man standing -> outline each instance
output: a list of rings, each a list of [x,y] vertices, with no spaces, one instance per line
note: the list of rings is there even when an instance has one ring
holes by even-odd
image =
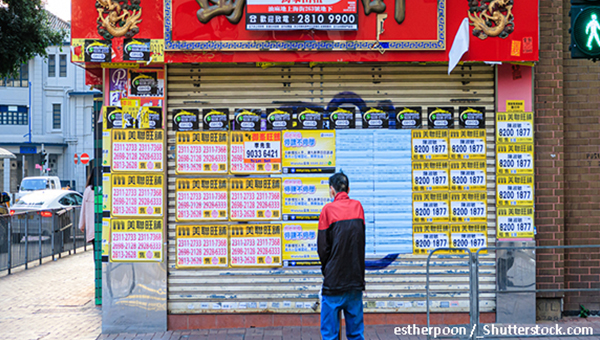
[[[349,180],[343,173],[337,173],[329,178],[330,194],[334,201],[324,206],[319,217],[318,236],[318,252],[324,278],[322,290],[321,313],[321,332],[323,340],[329,340],[338,339],[339,327],[339,311],[343,309],[346,322],[346,335],[349,340],[364,339],[362,292],[365,288],[365,232],[364,211],[360,201],[349,199]]]

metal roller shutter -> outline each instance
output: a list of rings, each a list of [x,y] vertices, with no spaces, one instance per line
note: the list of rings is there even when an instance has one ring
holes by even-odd
[[[447,65],[425,65],[416,63],[358,64],[331,63],[319,65],[300,64],[262,68],[252,64],[201,65],[197,64],[169,65],[167,70],[168,192],[168,309],[170,314],[183,314],[249,312],[304,313],[314,312],[309,307],[317,301],[321,280],[320,268],[244,269],[214,269],[183,270],[175,268],[175,179],[175,134],[172,123],[173,110],[180,108],[231,108],[277,108],[281,103],[298,102],[327,105],[334,96],[341,92],[352,91],[368,103],[389,100],[394,106],[458,106],[472,105],[486,107],[488,219],[488,246],[495,246],[496,224],[495,193],[495,151],[494,135],[495,85],[494,68],[486,65],[466,65],[457,67],[451,75],[447,75]],[[425,312],[426,255],[401,255],[387,270],[367,271],[366,312]],[[468,311],[469,295],[467,259],[452,255],[441,255],[431,260],[431,291],[432,311],[448,312]],[[495,253],[481,256],[480,289],[495,289]],[[487,312],[495,310],[495,295],[482,293],[480,311]],[[436,291],[452,291],[453,293],[436,293]]]

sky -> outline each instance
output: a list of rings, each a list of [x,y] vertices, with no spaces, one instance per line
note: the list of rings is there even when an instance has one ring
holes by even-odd
[[[44,0],[47,2],[46,9],[60,18],[66,21],[71,21],[71,0]]]

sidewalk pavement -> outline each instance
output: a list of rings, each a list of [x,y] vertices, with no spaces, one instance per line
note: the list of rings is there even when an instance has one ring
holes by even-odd
[[[129,334],[101,334],[97,340],[321,340],[319,327],[268,327],[266,328],[203,330],[171,331],[163,333]],[[568,327],[589,327],[593,329],[593,336],[560,337],[555,339],[582,340],[595,340],[600,339],[600,318],[592,317],[587,319],[573,318],[565,318],[557,323],[551,322],[538,323],[539,327],[555,328],[557,324],[564,330]],[[394,327],[401,327],[406,325],[378,325],[378,326],[365,326],[365,340],[390,340],[394,339],[409,340],[426,340],[428,336],[402,336],[394,334]],[[553,339],[549,337],[526,337],[502,338],[506,340],[532,340]],[[480,339],[484,340],[498,339],[490,335]],[[456,337],[456,339],[465,339],[465,337]],[[344,334],[343,339],[347,339]]]
[[[94,267],[90,250],[56,260],[46,259],[42,266],[32,265],[29,270],[17,269],[10,275],[0,271],[0,340],[49,340],[53,339],[68,340],[205,340],[229,339],[234,340],[302,340],[321,339],[318,327],[271,327],[265,328],[171,331],[163,333],[135,334],[101,334],[101,308],[94,306]],[[389,340],[393,339],[412,340],[425,340],[427,336],[394,336],[394,328],[401,325],[365,326],[365,340]],[[568,337],[559,339],[600,339],[600,317],[591,317],[587,319],[571,318],[560,320],[558,325],[562,327],[593,327],[595,337]],[[554,327],[556,323],[539,323],[545,327]],[[546,336],[526,339],[548,339]],[[492,340],[492,336],[486,336],[484,340]]]
[[[85,253],[81,248],[76,255],[65,256],[53,262],[50,258],[44,260],[43,265],[30,264],[30,269],[26,270],[22,267],[13,270],[13,274],[7,275],[6,271],[0,273],[0,339],[5,340],[56,339],[65,340],[69,339],[86,340],[96,339],[101,331],[101,308],[94,306],[94,267],[92,250],[90,246]]]

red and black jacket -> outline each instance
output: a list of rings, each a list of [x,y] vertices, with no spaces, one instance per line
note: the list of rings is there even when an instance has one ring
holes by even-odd
[[[324,278],[322,295],[339,295],[350,291],[365,290],[365,232],[364,211],[360,201],[349,199],[347,192],[339,192],[333,202],[324,206],[319,217],[318,236],[318,252],[322,267],[322,271]]]

